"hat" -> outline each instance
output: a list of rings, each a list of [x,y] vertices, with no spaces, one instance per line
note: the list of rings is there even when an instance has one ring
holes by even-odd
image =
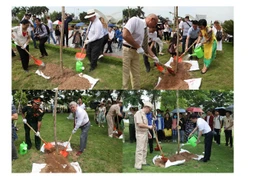
[[[190,116],[190,119],[193,119],[198,118],[198,115],[194,113],[193,112]]]
[[[144,105],[144,107],[148,106],[147,107],[153,108],[153,107],[152,103],[148,102],[145,102]]]
[[[92,9],[88,11],[87,14],[84,18],[87,19],[92,17],[96,15],[97,15],[95,11],[93,10],[95,9]]]
[[[33,99],[33,103],[40,104],[41,104],[42,98],[38,97],[34,97]]]

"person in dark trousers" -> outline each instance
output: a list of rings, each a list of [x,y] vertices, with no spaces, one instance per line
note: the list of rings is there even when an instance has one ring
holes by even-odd
[[[90,22],[90,24],[87,31],[89,31],[87,38],[85,41],[85,42],[87,45],[87,50],[86,50],[88,58],[90,62],[90,66],[91,66],[89,70],[90,72],[94,70],[97,66],[97,61],[101,51],[103,40],[104,33],[103,32],[103,27],[101,22],[97,16],[96,12],[94,10],[90,10],[87,12],[87,16],[86,14],[85,19],[88,19]]]
[[[112,50],[112,46],[111,48],[114,36],[115,33],[113,32],[111,27],[109,27],[108,32],[109,37],[107,43],[107,50],[106,48],[105,53],[108,53],[109,50],[109,54],[110,53],[114,52]]]
[[[28,72],[29,58],[29,54],[24,50],[26,49],[29,53],[29,43],[31,35],[31,33],[28,27],[29,27],[30,23],[27,19],[25,19],[20,22],[20,26],[13,27],[12,30],[12,37],[16,45],[16,47],[21,59],[22,66],[25,72]]]
[[[25,141],[28,146],[26,147],[31,150],[32,144],[30,137],[30,129],[26,123],[27,123],[36,131],[35,138],[35,146],[37,150],[40,150],[41,142],[40,135],[42,116],[43,118],[44,112],[40,109],[39,105],[40,106],[42,99],[39,97],[35,97],[34,99],[33,97],[32,105],[28,106],[25,106],[22,110],[22,116],[24,124],[25,134]]]
[[[63,46],[65,46],[65,39],[66,41],[66,47],[68,47],[69,36],[68,38],[69,34],[69,30],[68,27],[70,22],[73,20],[72,16],[66,13],[65,15],[64,26],[64,31],[63,42]]]
[[[224,128],[225,138],[226,144],[224,145],[228,146],[230,143],[230,147],[233,147],[233,139],[232,135],[233,121],[233,117],[231,116],[232,112],[228,111],[227,110],[226,115],[223,120],[224,122]]]
[[[193,113],[190,116],[191,121],[197,125],[195,129],[189,134],[189,137],[191,137],[193,133],[199,130],[198,136],[197,139],[197,145],[200,141],[200,137],[203,135],[205,137],[204,144],[205,144],[204,149],[205,155],[204,153],[204,158],[203,158],[199,161],[205,162],[209,161],[211,156],[211,152],[212,144],[213,135],[210,127],[207,122],[203,119],[202,118],[198,118],[198,115]]]
[[[18,138],[16,132],[16,126],[15,128],[14,123],[13,121],[18,119],[18,116],[17,111],[14,105],[13,104],[11,108],[11,112],[12,128],[12,160],[14,160],[18,159],[17,150],[15,144],[15,140]]]
[[[172,118],[170,117],[170,113],[166,112],[165,114],[164,121],[164,131],[172,131]],[[170,142],[172,138],[172,134],[170,135],[165,133],[165,141]]]
[[[189,19],[189,16],[187,16],[186,15],[185,20],[182,24],[182,29],[183,33],[182,40],[182,54],[185,50],[186,46],[186,40],[188,35],[188,31],[190,28],[191,26],[192,28],[192,23]]]
[[[130,113],[126,113],[125,118],[128,119],[129,119],[129,137],[130,143],[136,142],[135,131],[134,116],[134,115],[136,112],[134,107],[130,107],[130,109],[129,107]]]
[[[37,17],[35,21],[37,26],[35,29],[35,39],[39,41],[39,49],[41,54],[40,58],[43,58],[44,56],[48,56],[48,54],[45,47],[45,43],[47,42],[48,37],[48,33],[49,33],[51,32],[47,32],[46,26],[43,24],[42,24],[40,19],[38,18]]]
[[[153,129],[149,129],[149,133],[151,134],[152,138],[149,138],[148,141],[150,153],[153,153]],[[153,119],[152,121],[153,117],[152,111],[146,114],[146,115],[148,122],[148,126],[152,126],[153,124]]]
[[[198,27],[198,22],[199,21],[196,20],[192,21],[192,27],[189,28],[187,35],[186,41],[186,45],[185,50],[186,50],[197,40],[200,30]],[[194,46],[195,47],[195,43],[193,47],[189,49],[188,53],[191,54],[192,54],[193,50]],[[194,58],[197,59],[198,59],[197,56],[195,57],[193,57]],[[192,58],[192,57],[190,57],[191,60]]]

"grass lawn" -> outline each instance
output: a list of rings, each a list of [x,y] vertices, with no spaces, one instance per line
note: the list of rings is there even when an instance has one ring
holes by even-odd
[[[232,90],[234,87],[234,66],[233,68],[234,60],[234,52],[233,47],[231,43],[223,43],[223,52],[218,52],[216,57],[211,64],[206,74],[203,74],[199,71],[194,71],[190,73],[193,78],[202,78],[202,82],[200,88],[202,90],[212,90],[216,89],[217,90],[221,89],[226,90]],[[144,63],[142,55],[140,56],[141,68],[141,89],[153,89],[156,85],[160,73],[154,66],[153,60],[149,59],[149,61],[151,64],[151,69],[149,73],[146,72]],[[167,53],[168,44],[164,43],[163,52],[166,53],[162,56],[158,56],[161,63],[165,64],[169,60],[171,56]],[[199,59],[199,66],[201,70],[203,66],[203,59]],[[178,48],[181,50],[181,47]]]
[[[82,61],[84,65],[85,69],[82,73],[89,75],[94,78],[99,79],[99,80],[93,89],[121,89],[122,85],[122,60],[114,57],[108,57],[106,56],[98,60],[98,65],[96,70],[89,72],[90,67],[88,58],[87,57]],[[12,58],[12,89],[52,89],[58,86],[60,84],[53,84],[49,78],[49,80],[45,79],[38,75],[34,72],[39,68],[34,63],[34,62],[31,58],[29,65],[29,73],[25,73],[22,68],[19,55],[17,52],[17,56]],[[60,66],[60,57],[59,52],[54,45],[46,43],[46,49],[49,55],[47,57],[40,59],[46,63],[52,63],[56,64]],[[63,53],[63,61],[64,67],[71,69],[75,71],[76,60],[75,57],[75,51],[74,54],[70,53]],[[34,49],[32,44],[30,44],[30,53],[35,57],[39,59],[40,55],[39,49]],[[79,52],[79,50],[76,51]]]
[[[212,149],[211,160],[206,163],[193,160],[189,161],[177,166],[173,166],[166,168],[157,167],[153,164],[152,160],[155,155],[160,155],[160,151],[154,151],[151,155],[149,152],[149,148],[148,146],[147,162],[151,166],[143,166],[143,170],[139,171],[134,168],[136,143],[129,143],[128,124],[125,124],[125,131],[126,143],[123,144],[123,173],[134,173],[138,172],[145,173],[153,172],[172,173],[234,173],[234,165],[233,149],[225,146],[225,137],[224,132],[222,132],[221,141],[221,145],[219,146],[213,142]],[[178,147],[177,143],[171,143],[165,142],[160,144],[161,146],[165,157],[169,157],[176,152]],[[202,142],[195,147],[188,145],[184,145],[181,149],[186,149],[192,153],[201,155],[204,150],[204,136],[201,139]],[[154,147],[156,147],[156,142],[154,139]]]
[[[85,151],[79,157],[75,155],[79,148],[81,130],[78,130],[72,137],[70,142],[73,150],[68,157],[70,162],[78,162],[81,168],[83,173],[92,173],[111,172],[117,173],[122,172],[122,140],[109,138],[107,132],[107,125],[103,128],[97,126],[93,121],[93,111],[88,112],[90,120],[92,125],[89,131],[87,146]],[[32,170],[32,163],[44,163],[44,154],[41,152],[36,150],[34,144],[34,134],[35,133],[31,132],[31,140],[34,146],[24,155],[18,154],[18,159],[12,162],[12,173],[30,173]],[[57,114],[57,139],[59,142],[63,141],[67,141],[70,135],[73,128],[73,121],[65,118],[70,114],[64,113],[62,114]],[[54,138],[53,117],[51,113],[46,113],[42,121],[41,136],[45,141],[50,142],[54,142]],[[19,114],[19,119],[17,125],[19,129],[17,132],[18,138],[15,142],[18,151],[20,145],[24,140],[24,132],[22,119]]]

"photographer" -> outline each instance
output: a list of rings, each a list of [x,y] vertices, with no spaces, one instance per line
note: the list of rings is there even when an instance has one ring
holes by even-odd
[[[45,25],[40,22],[42,21],[38,18],[36,18],[35,21],[37,26],[36,27],[34,33],[35,31],[35,36],[34,36],[37,41],[39,41],[39,47],[41,54],[40,58],[43,58],[44,56],[48,56],[48,55],[45,48],[45,44],[48,38],[48,33]]]

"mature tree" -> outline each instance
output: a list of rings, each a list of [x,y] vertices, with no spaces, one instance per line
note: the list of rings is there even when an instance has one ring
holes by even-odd
[[[13,7],[11,13],[12,11],[12,17],[16,17],[17,15],[20,11],[20,7]]]
[[[143,9],[143,7],[137,6],[136,10],[137,16],[141,18],[145,18],[145,12],[141,9]]]
[[[123,18],[128,20],[130,18],[134,16],[137,16],[137,9],[131,8],[127,8],[129,9],[124,9],[123,12]]]
[[[79,14],[80,21],[85,23],[89,23],[89,20],[88,20],[84,18],[87,14],[87,12],[83,12]]]
[[[52,11],[54,12],[50,13],[50,18],[52,21],[56,21],[60,16],[61,18],[61,12]]]
[[[226,34],[227,33],[231,35],[234,35],[234,21],[232,20],[226,20],[228,21],[224,21],[224,23],[222,25],[223,30]]]

